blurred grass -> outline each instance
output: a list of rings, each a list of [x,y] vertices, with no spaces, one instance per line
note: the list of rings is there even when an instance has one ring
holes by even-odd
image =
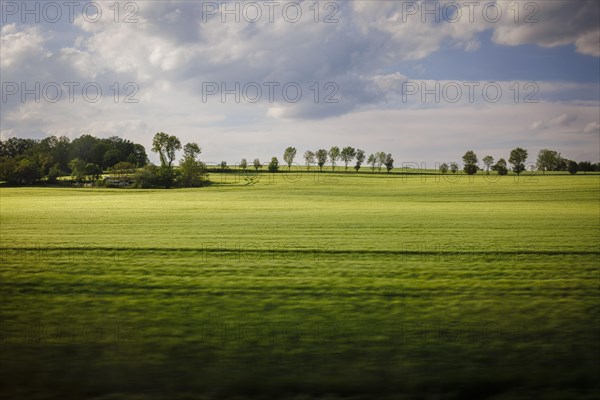
[[[232,175],[212,176],[217,183],[204,189],[156,191],[32,188],[0,188],[1,256],[1,393],[8,398],[174,398],[424,398],[594,398],[598,391],[599,309],[600,176],[538,176],[527,180],[510,176],[491,183],[482,175],[450,182],[435,177],[352,174],[316,175],[312,174],[263,176],[257,185],[249,185]]]

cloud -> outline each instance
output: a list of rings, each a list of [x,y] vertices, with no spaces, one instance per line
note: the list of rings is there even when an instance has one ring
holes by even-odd
[[[481,130],[488,130],[489,121],[507,125],[508,134],[502,134],[499,127],[492,130],[507,142],[542,138],[563,144],[557,133],[572,130],[594,133],[598,130],[597,118],[587,114],[598,107],[598,83],[539,82],[539,105],[510,104],[510,82],[501,82],[505,95],[500,103],[423,104],[416,96],[411,104],[402,101],[402,84],[418,75],[433,81],[426,58],[441,50],[453,50],[456,57],[480,49],[484,32],[491,32],[494,43],[507,46],[533,44],[545,47],[572,45],[581,53],[598,57],[598,2],[539,1],[538,24],[523,23],[529,2],[519,2],[521,22],[515,23],[509,9],[513,2],[499,2],[505,17],[496,24],[482,19],[480,7],[473,22],[463,13],[463,18],[457,23],[422,21],[422,15],[407,16],[401,1],[364,1],[338,2],[337,23],[322,23],[328,10],[322,9],[319,22],[314,21],[313,2],[301,2],[303,18],[295,24],[283,19],[279,10],[271,24],[266,17],[256,23],[222,23],[219,15],[203,19],[203,2],[177,1],[138,2],[137,23],[113,23],[111,2],[99,3],[108,17],[91,24],[80,16],[73,24],[35,25],[8,23],[2,27],[1,35],[3,81],[31,83],[49,81],[99,82],[107,95],[97,104],[64,101],[54,104],[22,102],[16,96],[2,106],[2,135],[59,134],[77,135],[83,132],[125,135],[147,144],[153,132],[164,130],[204,144],[203,148],[236,146],[241,155],[245,148],[272,150],[297,134],[302,145],[309,146],[305,137],[322,140],[330,133],[337,139],[346,136],[366,146],[368,141],[386,143],[399,151],[405,145],[416,152],[425,139],[436,143],[449,142],[438,154],[457,153],[466,140],[480,141]],[[205,82],[225,83],[230,89],[237,83],[296,83],[304,89],[302,100],[296,103],[263,100],[255,104],[220,101],[219,95],[204,103],[202,96]],[[114,103],[109,87],[115,83],[135,82],[140,88],[137,104]],[[338,102],[324,103],[328,83],[336,84]],[[580,148],[588,149],[595,139],[590,137]],[[316,84],[319,90],[317,102],[311,89]],[[572,105],[564,99],[581,101]],[[217,151],[215,158],[227,157]]]
[[[493,40],[499,44],[513,46],[527,44],[534,44],[544,47],[552,47],[571,44],[575,44],[577,51],[581,53],[598,57],[600,53],[600,26],[597,18],[600,13],[600,2],[593,0],[578,1],[564,0],[554,0],[539,2],[520,2],[516,3],[520,12],[521,23],[515,24],[510,19],[506,19],[494,29]],[[508,12],[515,9],[511,0],[499,2],[505,12]]]
[[[583,130],[584,133],[599,133],[600,131],[600,124],[596,121],[586,124]]]

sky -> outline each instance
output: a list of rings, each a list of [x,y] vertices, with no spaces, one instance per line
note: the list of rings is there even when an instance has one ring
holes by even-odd
[[[535,1],[242,1],[1,1],[0,64],[1,97],[0,134],[3,140],[11,136],[37,138],[53,135],[75,137],[87,133],[100,137],[119,136],[144,145],[155,163],[159,159],[149,151],[154,134],[161,131],[179,137],[182,143],[197,142],[202,149],[201,160],[210,163],[282,157],[285,147],[297,147],[299,165],[304,150],[348,146],[364,149],[368,154],[379,151],[392,153],[398,166],[414,162],[433,167],[435,163],[459,161],[466,150],[474,150],[481,160],[485,155],[508,158],[511,148],[526,147],[531,163],[541,148],[555,149],[569,159],[600,161],[600,1]]]

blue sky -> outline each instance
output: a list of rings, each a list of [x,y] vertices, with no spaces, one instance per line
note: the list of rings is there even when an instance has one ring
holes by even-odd
[[[248,2],[157,1],[119,2],[119,19],[115,23],[113,1],[97,3],[103,12],[94,24],[84,17],[81,9],[91,1],[80,2],[73,22],[68,21],[65,2],[55,2],[64,12],[58,22],[34,21],[31,15],[23,22],[22,2],[2,1],[1,61],[2,101],[0,132],[1,138],[64,135],[74,137],[87,132],[102,137],[117,135],[144,144],[148,150],[154,133],[164,131],[202,146],[204,161],[213,162],[281,156],[286,147],[295,146],[301,155],[305,150],[350,145],[371,152],[385,150],[393,153],[397,162],[456,162],[470,148],[482,156],[506,157],[514,146],[528,147],[531,162],[541,148],[555,149],[571,159],[598,161],[600,129],[600,3],[596,1],[517,1],[521,14],[517,23],[511,13],[514,1],[483,1],[475,11],[473,21],[465,17],[455,23],[422,21],[423,2],[382,1],[318,2],[320,14],[316,22],[312,2],[300,2],[301,18],[293,23],[280,11],[286,7],[294,9],[288,0],[279,2],[272,22],[265,14],[254,23],[244,22],[242,11]],[[444,96],[438,103],[418,94],[407,96],[408,88],[465,88],[464,82],[478,83],[473,102],[464,94],[456,103]],[[65,81],[78,83],[72,102],[65,93],[57,103],[29,95],[22,99],[21,88],[56,84],[65,92]],[[497,102],[487,101],[480,90],[494,82],[503,92]],[[482,8],[488,4],[503,11],[503,18],[493,23],[483,17]],[[97,102],[89,102],[80,89],[87,84],[103,90]],[[298,87],[303,91],[297,102],[286,98],[281,88]],[[223,18],[225,8],[239,7],[240,23]],[[523,22],[524,11],[534,3],[536,23]],[[263,92],[259,101],[248,101],[253,92],[242,89],[259,86]],[[206,96],[207,83],[217,83],[218,93]],[[240,89],[222,98],[220,88],[235,89],[238,83]],[[268,95],[268,83],[277,83],[272,102]],[[129,11],[137,22],[126,24],[123,20]],[[324,23],[324,17],[333,12],[336,23]],[[514,86],[519,87],[518,101],[514,101]],[[449,2],[428,2],[444,8]],[[528,92],[536,102],[524,102]],[[125,102],[128,93],[137,103]],[[420,10],[409,15],[407,7]]]

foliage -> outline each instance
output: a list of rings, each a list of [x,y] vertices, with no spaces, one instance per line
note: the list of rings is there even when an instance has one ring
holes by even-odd
[[[279,162],[277,158],[278,157],[272,157],[271,161],[268,166],[268,171],[273,173],[278,171],[279,167]]]
[[[346,172],[348,168],[348,164],[356,157],[356,151],[353,147],[347,146],[342,149],[340,155],[341,158],[344,163],[345,167]]]
[[[360,149],[357,149],[356,152],[356,163],[354,169],[358,172],[365,160],[365,151]]]
[[[489,174],[489,172],[494,163],[494,159],[492,156],[488,155],[487,155],[482,160],[486,168],[486,173]]]
[[[181,143],[177,137],[171,135],[171,136],[163,132],[157,132],[153,139],[152,151],[158,153],[161,161],[161,166],[166,167],[171,167],[176,155],[176,151],[181,149]]]
[[[295,147],[289,147],[285,149],[284,153],[283,158],[288,167],[288,170],[290,170],[292,164],[297,152]]]
[[[387,154],[385,158],[384,163],[386,167],[387,173],[391,173],[390,172],[393,168],[394,160],[391,154]]]
[[[525,170],[525,163],[527,159],[528,155],[528,151],[522,148],[518,147],[511,151],[510,156],[508,161],[512,166],[513,171],[518,175]]]
[[[474,151],[470,150],[463,155],[463,169],[466,174],[471,175],[477,173],[478,169],[478,159]]]
[[[335,171],[336,162],[340,157],[340,151],[339,147],[335,146],[334,146],[332,147],[331,147],[328,153],[329,159],[330,162],[332,167],[332,171]]]
[[[499,175],[507,175],[508,171],[506,159],[500,158],[497,162],[492,168],[492,170],[497,171]]]
[[[304,154],[303,156],[305,160],[305,163],[307,167],[307,170],[310,170],[311,166],[316,163],[316,157],[315,153],[309,150],[307,150]]]
[[[323,149],[319,149],[316,153],[317,164],[318,164],[320,171],[322,171],[323,167],[327,161],[328,155],[328,154],[327,150]]]

